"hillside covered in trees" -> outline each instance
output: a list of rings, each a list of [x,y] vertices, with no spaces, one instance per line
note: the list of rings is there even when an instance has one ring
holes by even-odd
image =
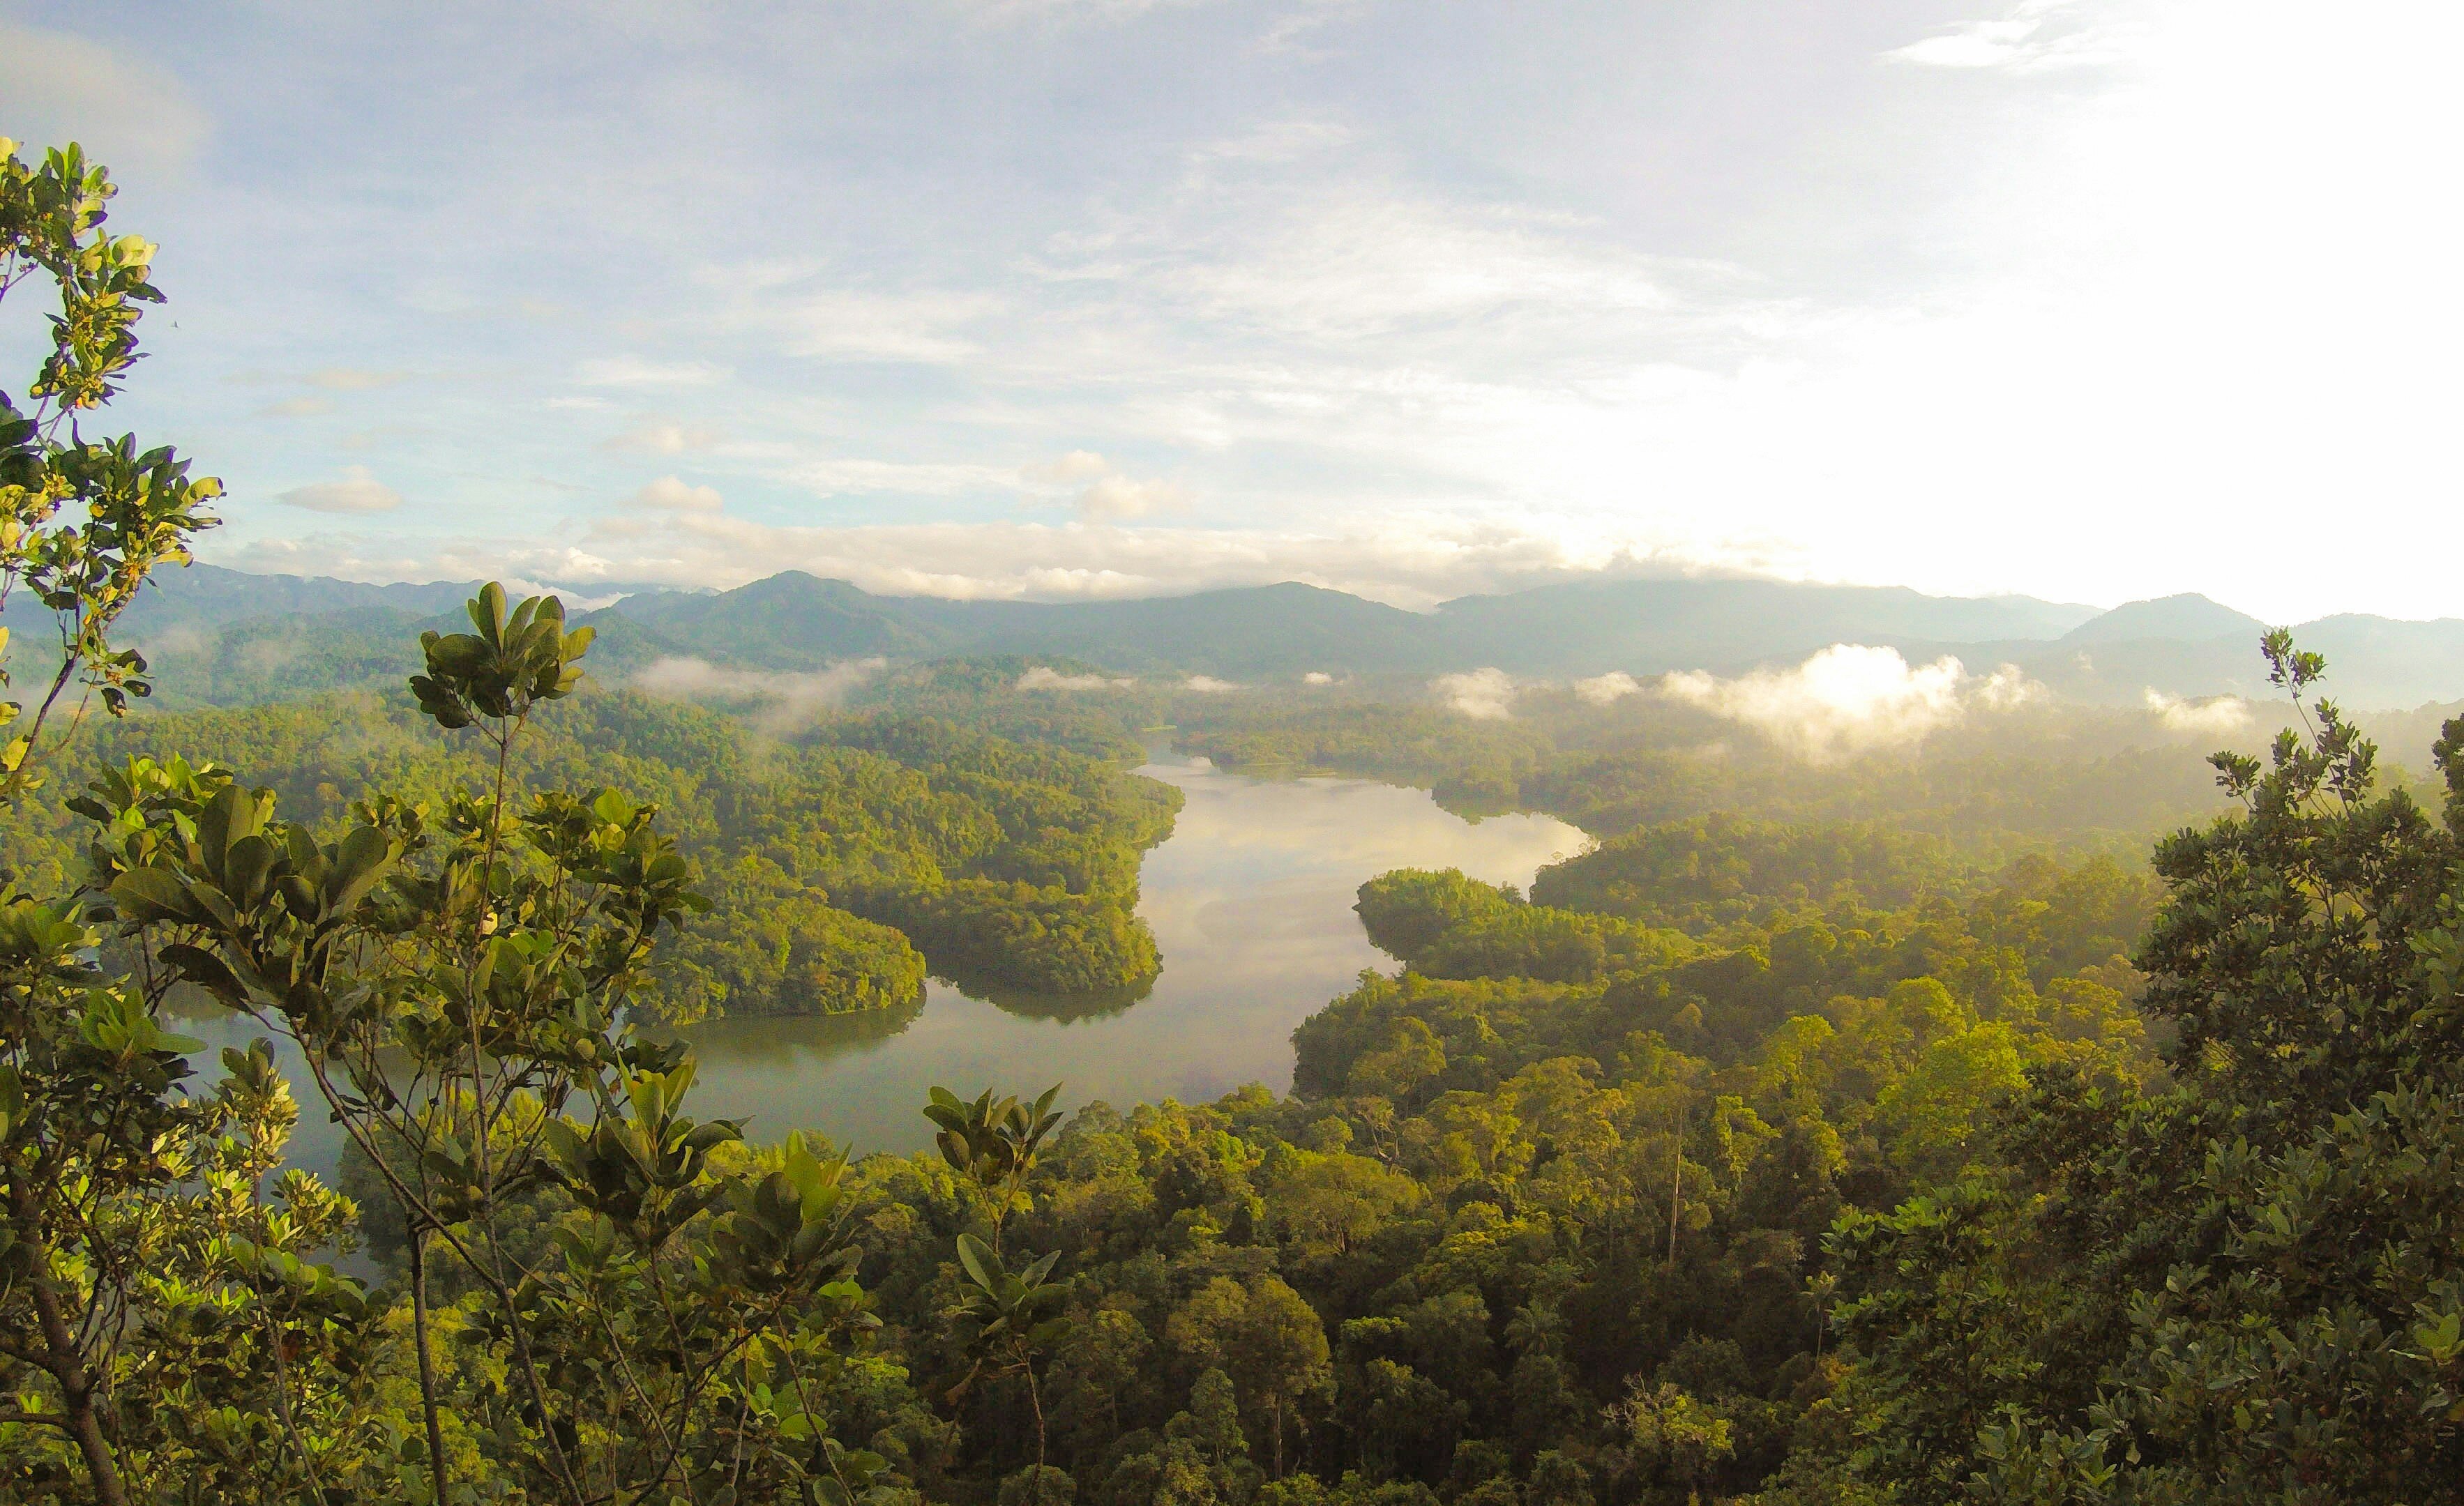
[[[852,717],[791,742],[766,736],[721,713],[621,692],[580,696],[546,709],[509,765],[509,784],[522,792],[611,785],[652,806],[697,868],[711,912],[662,950],[659,985],[646,1003],[662,1018],[680,1023],[711,1014],[840,1013],[913,1004],[928,968],[980,988],[1044,996],[1134,992],[1160,967],[1152,936],[1135,915],[1139,857],[1170,832],[1179,792],[1062,748],[1015,742],[931,718]],[[275,794],[278,808],[319,830],[334,830],[375,782],[413,798],[441,799],[462,774],[461,763],[400,694],[368,693],[89,725],[60,745],[53,784],[29,798],[0,839],[0,862],[26,882],[61,884],[83,859],[81,822],[68,803],[86,782],[157,748],[238,770]]]

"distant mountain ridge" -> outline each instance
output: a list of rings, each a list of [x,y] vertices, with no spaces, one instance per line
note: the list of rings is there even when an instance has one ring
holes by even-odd
[[[1130,671],[1189,671],[1222,676],[1429,673],[1491,666],[1528,676],[1656,671],[1679,668],[1740,669],[1775,656],[1809,653],[1839,639],[1927,641],[2056,635],[2095,611],[2025,599],[1935,599],[1903,588],[1813,586],[1760,580],[1635,580],[1571,583],[1448,601],[1432,613],[1413,613],[1327,589],[1289,582],[1158,598],[1056,603],[876,597],[849,583],[789,572],[714,596],[623,600],[588,619],[632,650],[654,639],[675,650],[783,668],[877,654],[894,657],[1001,653],[1063,655]]]
[[[2081,622],[2060,637],[2065,644],[2091,644],[2134,641],[2205,642],[2229,636],[2254,640],[2270,625],[2192,592],[2157,599],[2128,602]]]
[[[1120,672],[1275,680],[1313,671],[1373,679],[1411,677],[1493,666],[1527,679],[1704,669],[1724,673],[1795,662],[1836,642],[1893,646],[1916,659],[1954,653],[1975,670],[2013,662],[2069,698],[2127,704],[2146,695],[2268,694],[2256,650],[2260,621],[2194,594],[2130,602],[2109,610],[2022,597],[1934,598],[1906,588],[1807,584],[1759,579],[1592,579],[1453,600],[1427,613],[1408,612],[1345,593],[1293,582],[1132,600],[1036,602],[879,596],[847,582],[789,570],[722,593],[649,588],[579,617],[600,629],[602,672],[625,672],[667,656],[693,656],[748,668],[798,670],[876,656],[898,661],[1001,654],[1072,658]],[[450,620],[477,582],[381,585],[194,566],[164,575],[125,620],[130,641],[174,657],[218,644],[245,644],[253,671],[232,685],[278,682],[282,658],[309,641],[365,640],[323,658],[338,666],[381,661],[409,626]],[[2343,613],[2296,626],[2297,641],[2328,655],[2333,693],[2351,706],[2399,709],[2464,696],[2464,621],[2409,622]],[[6,613],[21,652],[33,651],[48,618],[20,595]]]

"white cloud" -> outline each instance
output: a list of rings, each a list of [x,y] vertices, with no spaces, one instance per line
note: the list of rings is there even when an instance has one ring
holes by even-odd
[[[1086,691],[1131,688],[1138,684],[1134,678],[1114,678],[1092,672],[1066,676],[1048,666],[1036,666],[1027,669],[1015,684],[1014,688],[1021,691],[1045,690],[1070,691]]]
[[[642,414],[634,417],[624,430],[601,442],[599,448],[616,451],[634,451],[669,455],[707,448],[718,443],[721,437],[715,429],[688,425],[650,414]]]
[[[2006,664],[1999,666],[1980,684],[1972,687],[1969,692],[1973,704],[1989,710],[2008,710],[2051,700],[2051,692],[2045,686],[2030,677],[2016,666]]]
[[[963,463],[902,462],[851,458],[799,463],[782,470],[781,479],[824,497],[869,493],[914,495],[949,495],[984,491],[1001,486],[1008,478],[998,467]]]
[[[1111,467],[1102,454],[1084,449],[1074,449],[1051,461],[1023,467],[1019,474],[1023,481],[1038,485],[1072,485],[1111,474]]]
[[[1164,481],[1138,481],[1120,471],[1100,453],[1078,448],[1053,460],[1021,468],[1020,478],[1049,495],[1054,489],[1065,489],[1083,481],[1089,483],[1069,499],[1079,516],[1091,521],[1124,520],[1187,505],[1188,496],[1178,485]]]
[[[997,27],[1034,24],[1055,27],[1074,27],[1124,22],[1158,10],[1193,8],[1208,4],[1213,0],[959,0],[960,8],[981,24]]]
[[[1516,688],[1510,676],[1496,667],[1485,667],[1472,671],[1443,675],[1430,681],[1430,688],[1459,713],[1476,719],[1509,719]]]
[[[2249,702],[2231,695],[2192,700],[2148,688],[2143,693],[2143,703],[2164,728],[2171,731],[2208,735],[2227,735],[2244,729],[2253,718]]]
[[[724,508],[617,508],[595,517],[582,538],[558,542],[481,532],[456,538],[333,536],[242,540],[211,535],[207,557],[233,566],[375,580],[461,578],[517,572],[543,578],[732,587],[791,568],[847,580],[877,594],[1012,600],[1120,599],[1296,580],[1419,611],[1449,599],[1614,573],[1683,574],[1713,562],[1697,553],[1656,545],[1647,537],[1559,532],[1541,519],[1485,521],[1398,509],[1353,528],[1324,531],[1009,521],[820,526],[775,524],[737,515]]]
[[[1303,684],[1310,686],[1327,686],[1332,684],[1334,677],[1330,673],[1323,671],[1309,671],[1302,676]]]
[[[1186,500],[1180,489],[1168,482],[1138,482],[1125,476],[1115,475],[1100,479],[1078,495],[1074,506],[1081,516],[1094,521],[1142,517],[1160,509],[1177,506]]]
[[[1978,709],[2005,710],[2040,693],[2017,669],[2007,666],[1987,677],[1969,676],[1958,659],[1947,655],[1922,666],[1910,666],[1896,648],[1839,644],[1824,649],[1792,669],[1761,669],[1730,679],[1696,670],[1666,675],[1661,682],[1661,693],[1759,730],[1781,746],[1811,761],[1823,761],[1915,742]]]
[[[205,654],[219,641],[217,636],[192,624],[180,624],[144,637],[142,645],[149,657],[162,658],[176,655],[189,656]]]
[[[76,140],[86,148],[88,160],[110,167],[119,183],[143,183],[182,172],[193,162],[211,135],[211,120],[178,76],[87,38],[33,27],[0,23],[0,100],[7,100],[10,133],[18,136],[20,158]]]
[[[259,417],[286,418],[317,416],[331,411],[333,405],[330,400],[319,397],[298,397],[276,402],[257,410]]]
[[[981,348],[964,330],[1001,312],[1000,300],[980,293],[873,294],[841,290],[813,295],[766,311],[764,325],[784,331],[783,350],[789,355],[828,360],[952,364],[978,354]]]
[[[584,360],[576,367],[576,380],[587,385],[623,386],[681,386],[707,385],[720,381],[729,375],[726,368],[702,360],[655,362],[637,356],[627,355]]]
[[[723,506],[723,498],[715,489],[706,485],[691,485],[671,473],[647,484],[626,499],[630,506],[674,512],[717,513]]]
[[[1885,60],[1949,69],[1997,69],[2022,73],[2106,65],[2126,60],[2145,29],[2128,25],[2095,25],[2078,18],[2076,0],[2024,0],[2004,17],[1971,21],[1953,30],[1883,53]]]
[[[1623,697],[1639,693],[1643,687],[1630,674],[1623,671],[1613,671],[1599,676],[1576,680],[1573,687],[1579,699],[1593,706],[1607,706]]]
[[[1192,674],[1182,682],[1182,688],[1199,693],[1222,693],[1240,690],[1243,686],[1202,674]]]
[[[323,367],[309,373],[303,380],[309,385],[335,391],[368,391],[394,385],[410,380],[410,373],[397,370],[378,370],[351,367]]]
[[[886,660],[877,657],[838,663],[817,672],[779,672],[720,668],[697,657],[662,657],[636,674],[627,684],[645,693],[665,698],[759,703],[763,709],[753,720],[759,729],[780,734],[815,720],[825,710],[841,704],[847,693],[873,678],[886,666]]]
[[[389,512],[400,507],[404,499],[399,492],[376,480],[367,467],[348,466],[341,479],[298,486],[277,493],[275,499],[286,505],[310,511],[336,513],[373,513]]]

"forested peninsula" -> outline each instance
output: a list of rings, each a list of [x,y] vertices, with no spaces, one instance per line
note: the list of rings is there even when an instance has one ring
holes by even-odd
[[[712,909],[663,948],[644,1007],[664,1023],[686,1023],[716,1014],[838,1014],[912,1005],[929,970],[985,988],[1042,997],[1136,992],[1160,967],[1153,936],[1135,915],[1139,858],[1170,832],[1179,792],[1105,759],[1003,738],[926,717],[848,717],[789,738],[769,735],[720,712],[623,691],[578,696],[544,709],[507,765],[510,787],[524,794],[610,784],[653,807],[697,870]],[[440,799],[464,771],[404,691],[345,693],[122,722],[93,721],[59,745],[53,781],[27,800],[0,838],[0,862],[27,882],[62,884],[82,861],[86,838],[69,803],[88,781],[155,749],[241,771],[311,829],[336,830],[366,789],[379,782],[409,798]]]

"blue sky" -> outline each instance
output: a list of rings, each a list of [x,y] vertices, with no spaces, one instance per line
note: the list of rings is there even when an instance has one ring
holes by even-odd
[[[2338,610],[2464,615],[2454,444],[2457,93],[2441,74],[2464,26],[2448,9],[2057,0],[1402,5],[1355,0],[921,0],[906,5],[0,4],[0,135],[84,142],[127,183],[117,221],[164,244],[149,361],[120,413],[148,437],[176,441],[232,487],[208,557],[247,568],[393,579],[503,575],[584,588],[645,580],[730,585],[793,565],[889,591],[1062,599],[1299,578],[1410,605],[1593,571],[1736,570],[2102,602],[2192,588],[2285,621]],[[20,370],[33,314],[21,297],[0,321],[0,351]]]

